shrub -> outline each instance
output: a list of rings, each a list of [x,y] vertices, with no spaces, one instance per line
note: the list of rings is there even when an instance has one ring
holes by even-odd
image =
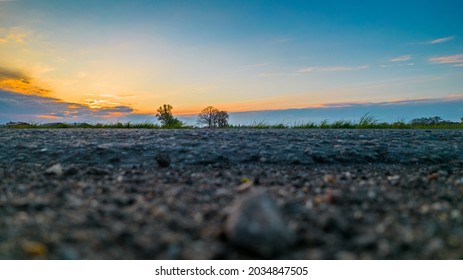
[[[177,118],[173,117],[172,111],[173,107],[172,106],[168,104],[164,104],[164,105],[159,107],[157,110],[158,113],[156,115],[157,119],[161,122],[162,127],[167,128],[181,128],[184,124],[179,120]]]

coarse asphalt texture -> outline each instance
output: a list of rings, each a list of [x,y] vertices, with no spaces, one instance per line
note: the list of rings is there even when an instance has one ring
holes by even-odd
[[[463,259],[463,130],[315,129],[171,129],[13,129],[1,128],[0,133],[0,259]]]

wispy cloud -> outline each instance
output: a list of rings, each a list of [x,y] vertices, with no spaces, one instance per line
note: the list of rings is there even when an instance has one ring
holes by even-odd
[[[450,96],[438,98],[426,98],[404,99],[387,101],[379,102],[349,102],[341,103],[343,102],[333,103],[327,103],[314,105],[313,107],[318,108],[331,108],[348,107],[360,105],[379,105],[383,106],[392,105],[400,105],[415,104],[422,103],[451,102],[456,101],[463,102],[463,95],[457,95],[453,96]],[[310,106],[307,108],[311,108]]]
[[[429,59],[429,62],[435,64],[457,64],[453,66],[457,66],[462,63],[463,63],[463,54],[455,54],[457,55],[444,56],[438,57],[434,57]]]
[[[401,55],[403,56],[399,56],[389,59],[389,62],[400,62],[407,61],[411,60],[412,56],[410,55]]]
[[[414,63],[401,63],[399,64],[381,64],[380,67],[383,68],[398,67],[409,66],[413,66],[416,64]]]
[[[447,42],[452,40],[455,39],[455,36],[449,36],[447,37],[446,37],[435,39],[429,42],[432,44],[435,44]]]
[[[245,65],[246,68],[258,68],[270,65],[270,63],[259,63],[257,64],[253,64]]]
[[[319,67],[308,67],[300,69],[296,72],[301,73],[320,72],[335,72],[354,71],[367,69],[370,67],[367,65],[363,65],[361,66],[339,66]]]
[[[297,73],[261,73],[263,74],[259,74],[258,77],[267,77],[282,76],[282,77],[287,76],[299,76],[299,74]]]

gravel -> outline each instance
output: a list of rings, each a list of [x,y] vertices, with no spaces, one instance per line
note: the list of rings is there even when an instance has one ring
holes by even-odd
[[[197,129],[186,130],[50,129],[4,129],[0,130],[0,259],[249,259],[258,258],[295,259],[463,259],[463,130],[353,130],[243,129],[219,130]]]

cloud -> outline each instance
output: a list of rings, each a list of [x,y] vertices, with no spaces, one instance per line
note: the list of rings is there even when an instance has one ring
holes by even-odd
[[[463,63],[463,54],[457,54],[455,55],[448,56],[434,57],[429,59],[429,62],[435,64],[459,64]]]
[[[400,62],[407,61],[411,60],[412,56],[410,55],[403,55],[401,56],[400,56],[389,59],[389,62]]]
[[[87,121],[104,120],[123,117],[134,112],[134,109],[130,107],[117,102],[112,102],[102,99],[86,99],[84,104],[68,102],[50,96],[51,91],[39,85],[28,75],[21,71],[0,67],[0,121],[11,120],[15,121],[44,120],[68,121],[73,120]],[[109,94],[103,94],[98,97],[113,97]]]
[[[409,99],[397,100],[393,101],[373,102],[360,102],[332,103],[328,103],[316,105],[316,108],[328,108],[349,107],[361,105],[379,105],[383,106],[396,105],[406,105],[422,103],[435,103],[456,101],[463,102],[463,96],[447,96],[449,97],[437,98],[431,98]]]
[[[354,71],[367,69],[370,67],[366,65],[361,65],[363,66],[339,66],[319,67],[311,67],[303,68],[297,71],[297,72],[301,73],[318,72],[335,72]]]
[[[273,77],[278,76],[283,77],[296,76],[300,76],[299,74],[295,73],[261,73],[263,74],[259,74],[258,77]]]
[[[21,29],[16,27],[10,28],[1,28],[0,26],[0,44],[15,43],[21,44],[25,43],[27,38],[29,35],[29,33]]]
[[[402,63],[400,64],[381,64],[380,67],[383,68],[398,67],[409,66],[413,66],[416,64],[414,63]]]
[[[454,37],[456,36],[450,36],[446,37],[435,39],[429,42],[432,44],[436,44],[445,42],[450,41],[456,38]]]
[[[258,68],[270,65],[270,63],[258,63],[260,64],[255,64],[245,65],[246,68]]]
[[[106,122],[113,118],[123,117],[134,112],[133,108],[124,105],[112,106],[108,106],[94,109],[82,104],[68,102],[55,98],[37,95],[28,95],[15,92],[0,90],[0,123],[4,123],[10,121],[48,121],[52,119],[56,121],[71,122],[82,122],[80,121],[90,122],[101,121]]]
[[[9,79],[23,79],[28,80],[28,77],[22,73],[18,71],[13,70],[1,67],[0,68],[0,80]]]
[[[128,106],[122,105],[118,105],[120,106],[110,107],[106,107],[100,108],[97,110],[92,110],[93,114],[97,116],[107,116],[124,115],[130,113],[131,113],[135,110],[134,109]]]
[[[48,95],[52,91],[36,84],[36,82],[30,77],[26,74],[20,71],[4,68],[0,66],[0,90],[10,91],[24,94],[43,95]]]

